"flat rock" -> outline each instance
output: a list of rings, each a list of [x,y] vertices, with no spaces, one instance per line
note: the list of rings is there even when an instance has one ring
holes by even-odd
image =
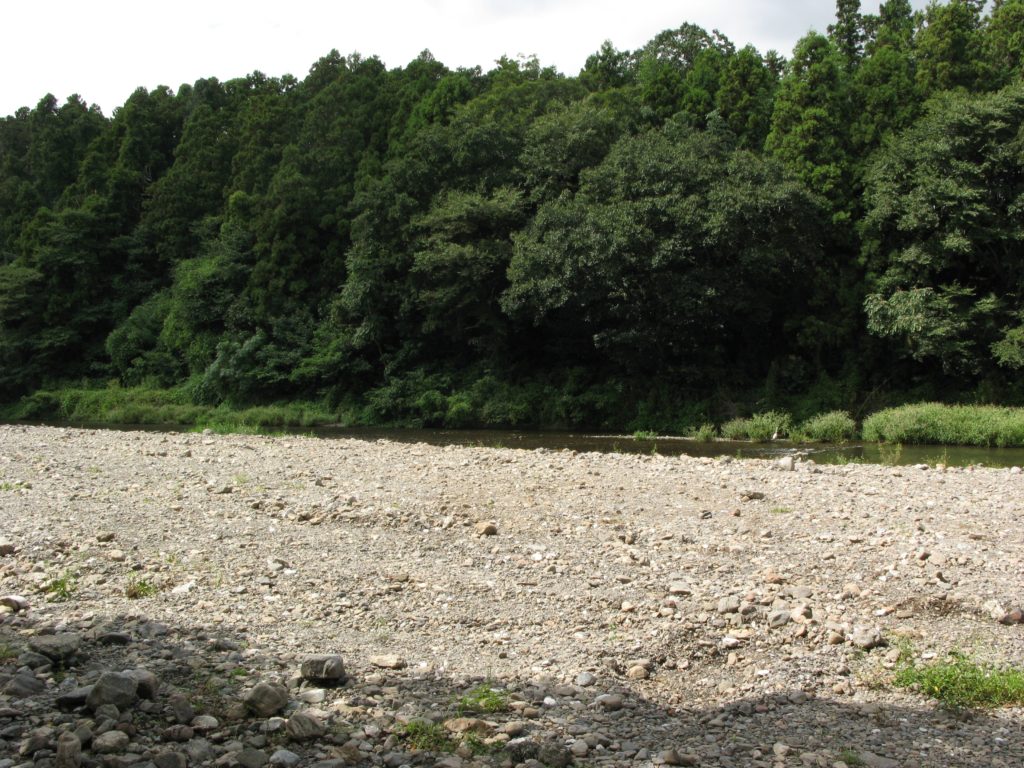
[[[371,665],[379,668],[383,668],[397,670],[403,669],[407,666],[407,662],[401,657],[394,655],[375,655],[368,658],[368,661]]]
[[[126,750],[130,743],[130,737],[125,733],[119,730],[111,730],[95,737],[92,742],[92,751],[102,754],[118,753]]]
[[[132,707],[138,699],[138,681],[132,676],[128,674],[112,672],[106,672],[101,675],[88,694],[86,703],[89,708],[95,710],[105,705],[112,705],[122,710]]]
[[[82,637],[79,633],[70,632],[50,635],[38,635],[29,639],[29,649],[46,656],[56,662],[64,662],[74,657],[82,644]]]
[[[300,672],[303,678],[321,683],[339,683],[345,680],[346,674],[342,656],[334,654],[321,654],[308,657],[302,661]]]
[[[268,717],[281,711],[287,705],[289,698],[287,690],[282,684],[261,682],[244,694],[242,701],[248,710],[259,717]]]

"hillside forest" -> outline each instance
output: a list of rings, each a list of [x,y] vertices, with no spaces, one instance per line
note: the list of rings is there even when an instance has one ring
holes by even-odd
[[[576,75],[562,74],[534,58],[499,58],[492,68],[450,69],[427,52],[393,70],[376,57],[328,52],[301,78],[253,73],[241,79],[137,90],[109,117],[76,94],[62,103],[51,95],[0,120],[0,403],[68,387],[167,392],[187,403],[233,406],[314,401],[359,423],[684,429],[707,420],[779,406],[802,416],[838,407],[855,413],[913,400],[1024,405],[1024,0],[947,0],[915,12],[907,0],[862,9],[859,0],[837,0],[834,24],[803,36],[786,59],[684,22],[631,52],[603,42]]]

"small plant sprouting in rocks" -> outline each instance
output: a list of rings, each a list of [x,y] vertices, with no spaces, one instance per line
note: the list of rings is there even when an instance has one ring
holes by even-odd
[[[656,432],[648,430],[636,430],[633,434],[633,439],[639,441],[650,441],[656,439],[658,436]]]
[[[435,752],[450,752],[455,746],[449,738],[441,724],[421,719],[416,719],[408,722],[401,733],[401,737],[408,746],[414,749]]]
[[[942,706],[953,711],[1024,704],[1024,670],[1011,667],[1001,667],[975,662],[962,653],[955,651],[949,654],[948,660],[917,667],[910,655],[901,653],[901,665],[893,681],[896,686],[915,688],[922,693],[939,701]]]
[[[129,599],[140,599],[155,596],[158,591],[157,587],[144,578],[138,578],[134,576],[130,576],[124,590],[125,596]]]
[[[4,661],[16,658],[18,654],[14,647],[6,643],[0,643],[0,661]]]
[[[52,600],[61,602],[70,600],[76,589],[76,582],[73,576],[70,572],[66,572],[60,576],[50,581],[45,588],[45,592],[50,595]]]
[[[0,491],[11,491],[30,488],[30,485],[22,482],[14,481],[0,481]]]
[[[839,754],[839,759],[850,768],[854,768],[858,766],[864,766],[865,762],[860,756],[859,752],[853,749],[844,749]]]
[[[785,507],[775,507],[771,509],[771,513],[779,515],[792,513],[792,509]]]
[[[493,713],[506,711],[508,707],[508,693],[494,687],[488,683],[482,683],[461,696],[455,704],[459,714],[474,713]]]

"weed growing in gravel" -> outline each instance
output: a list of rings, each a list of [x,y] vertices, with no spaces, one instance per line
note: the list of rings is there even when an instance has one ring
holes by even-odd
[[[2,481],[0,484],[0,491],[11,491],[23,489],[31,487],[28,484],[16,481]]]
[[[73,576],[70,572],[66,572],[60,576],[50,581],[45,588],[45,592],[50,595],[52,600],[57,601],[67,601],[71,599],[76,589],[77,585]]]
[[[907,654],[901,654],[902,665],[894,678],[894,684],[899,687],[915,688],[922,693],[939,701],[942,706],[954,711],[975,708],[1024,704],[1024,670],[977,663],[958,651],[950,652],[948,660],[918,667],[912,659],[906,660]]]
[[[775,507],[770,510],[771,514],[781,515],[782,514],[790,514],[793,510],[789,508],[785,507]]]
[[[645,430],[636,430],[632,435],[634,440],[641,441],[650,441],[656,439],[658,436],[656,432]]]
[[[157,587],[147,580],[143,578],[138,578],[134,576],[130,576],[124,590],[125,596],[129,599],[140,599],[154,596],[158,591]]]
[[[455,746],[449,738],[441,724],[415,718],[406,724],[401,733],[401,738],[410,748],[434,752],[451,752]]]
[[[493,687],[490,683],[485,682],[473,688],[457,699],[456,707],[460,715],[468,713],[479,713],[483,712],[490,713],[502,712],[508,710],[508,696],[506,692]]]
[[[0,643],[0,661],[5,661],[11,659],[16,658],[18,654],[14,647],[6,643]]]
[[[852,749],[844,749],[839,754],[839,759],[850,768],[854,768],[860,766],[864,766],[865,762],[857,751]]]
[[[478,735],[474,733],[470,733],[465,736],[461,743],[464,747],[468,748],[474,756],[484,756],[501,757],[504,751],[503,747],[500,743],[488,744]]]

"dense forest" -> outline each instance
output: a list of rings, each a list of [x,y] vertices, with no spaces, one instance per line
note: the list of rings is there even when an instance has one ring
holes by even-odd
[[[918,399],[1021,404],[1024,397],[1024,0],[949,0],[915,13],[907,0],[888,0],[870,14],[855,0],[838,0],[834,25],[801,38],[788,60],[689,24],[665,31],[634,52],[602,44],[574,77],[531,58],[500,58],[492,69],[449,69],[426,51],[402,68],[388,69],[378,58],[329,52],[301,80],[254,73],[242,79],[136,90],[109,118],[76,95],[61,103],[51,95],[0,120],[0,402],[11,403],[40,389],[117,387],[167,391],[195,403],[245,405],[309,400],[365,423],[622,427],[683,430],[706,420],[778,405],[804,415],[831,408],[864,409]]]

